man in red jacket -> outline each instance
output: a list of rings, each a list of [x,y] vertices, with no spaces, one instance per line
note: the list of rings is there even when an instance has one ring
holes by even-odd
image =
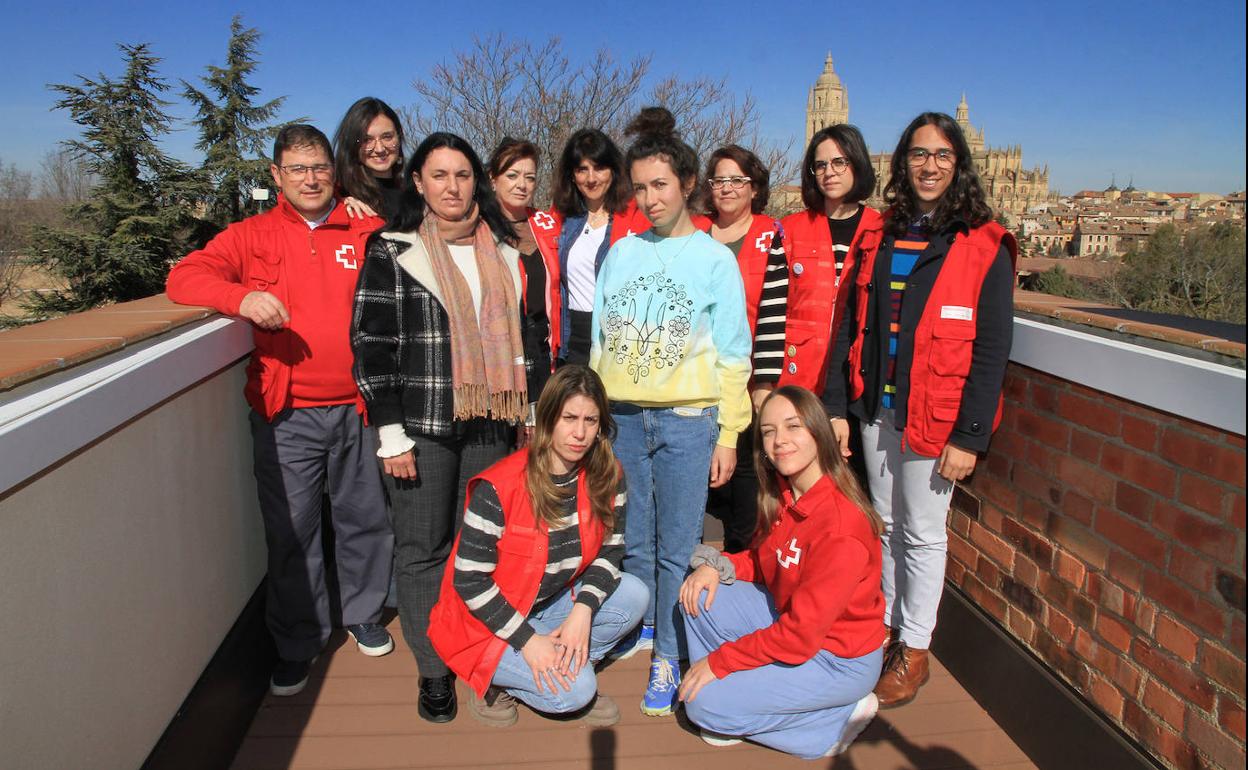
[[[277,134],[270,173],[281,193],[275,209],[232,225],[205,246],[182,259],[172,270],[167,281],[167,295],[177,303],[207,306],[252,322],[255,345],[245,387],[254,444],[254,469],[268,548],[267,622],[280,656],[269,686],[273,695],[293,695],[304,688],[312,662],[325,645],[332,630],[320,531],[323,493],[331,498],[343,622],[364,655],[381,656],[393,650],[393,640],[378,622],[390,580],[393,542],[377,463],[375,431],[364,429],[353,379],[349,332],[355,286],[368,235],[382,224],[379,219],[353,220],[335,198],[332,152],[325,135],[310,125],[291,125]]]

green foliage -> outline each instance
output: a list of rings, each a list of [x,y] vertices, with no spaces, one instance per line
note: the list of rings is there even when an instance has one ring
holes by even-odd
[[[1131,308],[1241,324],[1245,324],[1245,233],[1242,226],[1233,222],[1193,228],[1183,236],[1171,225],[1159,226],[1141,251],[1132,250],[1124,256],[1122,265],[1108,281],[1110,291],[1121,304]]]
[[[262,104],[253,103],[259,89],[246,82],[257,66],[256,48],[260,34],[255,28],[244,28],[239,15],[232,20],[225,67],[207,66],[207,75],[201,78],[206,91],[199,90],[183,79],[183,95],[197,110],[198,116],[194,121],[199,130],[200,138],[196,146],[206,154],[202,169],[212,181],[215,191],[208,216],[219,228],[241,219],[253,188],[267,186],[269,162],[264,156],[280,125],[267,125],[277,114],[286,97],[278,97]]]
[[[65,282],[66,289],[26,297],[26,307],[36,318],[62,312],[75,312],[109,302],[136,299],[160,292],[169,264],[203,242],[203,224],[193,214],[199,201],[204,200],[209,190],[197,171],[160,151],[157,140],[170,131],[171,117],[163,110],[170,104],[159,96],[170,87],[155,71],[160,59],[152,54],[146,44],[119,46],[125,63],[125,73],[117,79],[101,74],[95,79],[80,77],[80,84],[54,84],[49,87],[61,95],[54,108],[68,110],[74,122],[82,127],[81,139],[65,142],[67,148],[98,181],[84,201],[66,208],[71,227],[36,227],[32,240],[32,254]]]
[[[1052,268],[1034,277],[1029,288],[1035,291],[1056,296],[1080,299],[1089,298],[1090,294],[1081,281],[1065,271],[1061,265],[1057,265]]]

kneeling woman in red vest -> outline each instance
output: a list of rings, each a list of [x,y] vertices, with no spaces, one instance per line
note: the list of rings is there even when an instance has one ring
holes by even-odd
[[[681,588],[691,665],[679,690],[689,718],[702,729],[705,742],[724,746],[744,738],[808,759],[841,754],[873,718],[878,705],[872,690],[881,671],[884,603],[880,585],[882,524],[841,455],[819,399],[802,387],[789,385],[778,388],[764,401],[757,420],[755,464],[760,486],[758,530],[751,550],[736,554],[719,553],[703,544],[690,559],[694,570]]]
[[[615,432],[603,383],[585,366],[568,365],[551,376],[537,405],[536,424],[530,446],[500,461],[469,482],[463,523],[430,621],[429,637],[439,655],[476,693],[470,708],[476,718],[495,726],[508,726],[517,720],[516,698],[540,712],[564,714],[584,710],[587,723],[613,725],[620,714],[611,699],[598,695],[593,665],[638,624],[650,600],[643,582],[619,571],[624,552],[625,485],[609,439]]]
[[[1002,386],[1012,340],[1015,240],[993,220],[966,141],[957,123],[945,113],[922,113],[909,124],[892,156],[883,242],[877,251],[864,253],[842,285],[836,315],[843,319],[835,339],[823,400],[843,450],[848,451],[850,413],[859,419],[872,502],[885,523],[883,573],[887,624],[896,631],[876,693],[883,708],[909,702],[928,677],[928,653],[944,583],[947,547],[946,520],[954,484],[969,475],[1000,419]]]

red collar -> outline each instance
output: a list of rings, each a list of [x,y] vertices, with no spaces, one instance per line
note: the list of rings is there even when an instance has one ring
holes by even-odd
[[[781,490],[781,501],[784,509],[800,519],[804,519],[821,510],[824,503],[836,493],[837,489],[835,482],[830,476],[825,474],[804,494],[794,502],[791,486],[783,476],[779,478]]]

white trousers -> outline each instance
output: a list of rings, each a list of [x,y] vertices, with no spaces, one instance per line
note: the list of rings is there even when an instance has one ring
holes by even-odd
[[[937,474],[938,459],[921,456],[908,447],[903,451],[901,442],[903,434],[894,427],[893,410],[882,410],[877,420],[861,427],[864,457],[872,501],[885,526],[882,542],[883,570],[882,585],[886,603],[885,622],[900,632],[899,639],[911,648],[927,649],[930,644],[943,587],[947,549],[947,517],[954,485]]]

